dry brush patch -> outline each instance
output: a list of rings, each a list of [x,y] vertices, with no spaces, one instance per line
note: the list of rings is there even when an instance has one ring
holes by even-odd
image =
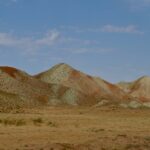
[[[122,150],[139,150],[137,149],[145,150],[149,150],[150,146],[150,140],[149,135],[150,131],[149,127],[150,121],[149,114],[150,116],[150,111],[142,109],[138,110],[129,110],[120,109],[112,110],[108,108],[92,108],[94,109],[82,107],[81,108],[73,107],[71,108],[67,107],[49,107],[51,108],[26,110],[24,113],[10,113],[0,114],[0,148],[15,149],[51,149],[49,148],[58,149],[71,149],[84,150],[88,149],[95,150],[103,149],[108,150],[115,150],[113,149]],[[19,126],[16,125],[18,121],[23,119],[27,123]],[[26,144],[29,147],[25,147]]]
[[[26,121],[23,119],[17,119],[7,118],[3,118],[5,119],[0,119],[0,124],[7,126],[12,126],[10,125],[18,126],[22,126],[26,125]]]

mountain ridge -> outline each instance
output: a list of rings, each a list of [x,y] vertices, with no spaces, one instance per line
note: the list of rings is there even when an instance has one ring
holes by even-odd
[[[35,75],[30,75],[24,71],[18,69],[13,67],[5,66],[0,66],[0,107],[8,107],[5,105],[10,104],[14,107],[27,107],[33,106],[64,105],[91,106],[102,103],[103,101],[116,104],[123,103],[127,103],[131,101],[137,101],[144,102],[146,101],[150,102],[150,77],[144,76],[132,82],[127,83],[123,82],[116,85],[105,80],[100,77],[94,77],[86,74],[78,70],[67,64],[64,63],[60,63],[45,71]]]
[[[119,83],[116,85],[130,95],[139,99],[142,101],[150,101],[150,76],[143,76],[135,80],[130,82],[125,82]]]

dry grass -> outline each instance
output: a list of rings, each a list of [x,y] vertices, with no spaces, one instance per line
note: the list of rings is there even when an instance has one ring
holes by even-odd
[[[0,124],[2,124],[6,126],[10,125],[21,126],[26,125],[26,121],[23,119],[16,119],[6,118],[4,119],[0,119]]]
[[[100,108],[102,109],[94,108],[78,108],[72,107],[73,108],[48,107],[50,108],[40,109],[25,110],[24,113],[0,113],[0,149],[40,149],[52,149],[57,150],[61,149],[72,150],[112,150],[150,150],[150,135],[149,137],[150,129],[149,127],[150,123],[150,111],[146,109],[133,110],[127,109],[122,109],[111,110],[111,108]]]
[[[32,119],[32,120],[34,124],[35,125],[39,125],[43,123],[43,119],[40,117],[36,118]]]

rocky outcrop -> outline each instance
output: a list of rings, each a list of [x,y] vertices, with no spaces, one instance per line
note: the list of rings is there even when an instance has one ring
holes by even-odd
[[[56,85],[61,87],[57,87],[63,94],[59,99],[63,98],[68,103],[72,103],[76,105],[94,105],[101,101],[101,100],[106,99],[110,101],[120,101],[128,99],[128,96],[119,88],[117,86],[110,83],[100,78],[93,77],[86,74],[77,70],[66,64],[62,63],[55,66],[51,69],[35,76],[38,80],[39,79],[44,82],[51,84],[58,84]],[[59,89],[62,87],[66,87],[69,89],[63,93],[63,89]],[[57,92],[55,93],[59,93],[59,92],[56,88]]]
[[[146,76],[144,76],[132,82],[123,82],[116,85],[121,88],[125,92],[135,98],[142,102],[145,102],[150,101],[150,77]]]

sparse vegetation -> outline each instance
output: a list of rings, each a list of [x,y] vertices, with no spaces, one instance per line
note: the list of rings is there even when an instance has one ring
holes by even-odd
[[[145,140],[150,142],[150,136],[146,136],[148,137],[145,137]]]
[[[96,132],[95,133],[106,131],[104,130],[106,129],[99,129],[93,128],[86,131]]]
[[[17,119],[16,126],[21,126],[26,125],[26,121],[22,119],[18,120]]]
[[[43,123],[43,119],[40,117],[36,118],[32,119],[32,120],[35,126],[36,125],[41,125]]]
[[[136,149],[140,149],[141,145],[137,144],[127,144],[125,148],[127,150]]]
[[[57,124],[51,121],[48,121],[47,125],[51,127],[57,127]]]
[[[0,124],[2,124],[6,126],[10,125],[21,126],[26,125],[26,121],[23,119],[16,119],[6,118],[4,119],[0,119]]]
[[[113,150],[149,150],[150,148],[149,126],[150,122],[149,114],[150,114],[149,110],[145,109],[124,109],[118,108],[114,111],[107,107],[106,108],[92,109],[88,107],[71,107],[47,107],[44,109],[25,109],[23,113],[0,113],[0,148],[5,149],[51,149],[49,148],[58,149],[71,149],[69,150],[78,149],[90,149],[94,150],[98,149]],[[83,112],[81,116],[79,112]]]

